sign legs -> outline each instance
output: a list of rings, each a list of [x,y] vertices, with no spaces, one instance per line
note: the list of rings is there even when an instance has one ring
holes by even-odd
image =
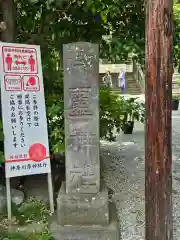
[[[7,202],[7,206],[8,220],[11,221],[12,219],[12,214],[11,197],[11,193],[10,182],[10,178],[6,178],[6,192]],[[53,191],[52,178],[51,173],[48,173],[47,175],[48,185],[49,201],[50,206],[50,210],[53,215],[54,212],[54,202]]]
[[[7,203],[7,208],[8,216],[8,220],[11,220],[12,218],[11,202],[11,195],[10,182],[10,178],[6,178],[6,189]]]
[[[54,205],[53,190],[52,181],[52,177],[51,173],[48,173],[48,187],[49,197],[50,209],[51,213],[54,213]]]

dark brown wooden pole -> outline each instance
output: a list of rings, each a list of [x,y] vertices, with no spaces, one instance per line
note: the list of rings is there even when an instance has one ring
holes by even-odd
[[[145,165],[146,178],[145,185],[145,192],[146,224],[146,240],[172,240],[172,173],[171,169],[172,161],[172,139],[171,112],[172,90],[172,72],[173,68],[172,63],[172,18],[173,0],[147,0],[146,13],[146,98],[146,122]]]

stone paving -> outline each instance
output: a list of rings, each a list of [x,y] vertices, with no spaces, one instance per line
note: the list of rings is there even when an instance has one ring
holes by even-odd
[[[121,238],[123,240],[143,240],[144,238],[145,227],[144,222],[145,217],[144,210],[144,184],[145,180],[144,163],[144,125],[136,122],[134,134],[130,135],[118,135],[116,143],[109,143],[101,140],[101,150],[103,162],[103,176],[109,188],[113,190],[114,194],[112,199],[116,202],[118,214],[120,220]],[[179,199],[180,193],[180,125],[180,111],[173,112],[173,131],[172,145],[173,151],[173,195],[174,235],[174,240],[180,240],[180,203]]]

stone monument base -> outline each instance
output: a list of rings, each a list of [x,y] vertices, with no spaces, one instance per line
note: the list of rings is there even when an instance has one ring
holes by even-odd
[[[108,194],[108,190],[105,184],[105,183],[102,182],[100,192],[95,194],[75,193],[70,193],[66,194],[66,189],[65,182],[63,182],[59,191],[57,201],[57,221],[59,225],[102,225],[104,226],[109,224],[109,217]]]
[[[77,225],[69,226],[71,225],[66,226],[58,225],[57,223],[57,219],[53,218],[50,225],[50,230],[52,234],[53,239],[56,240],[107,240],[119,240],[120,238],[119,230],[119,226],[117,218],[116,210],[115,205],[111,203],[109,208],[110,212],[110,224],[107,226],[94,225],[88,226],[81,226]]]

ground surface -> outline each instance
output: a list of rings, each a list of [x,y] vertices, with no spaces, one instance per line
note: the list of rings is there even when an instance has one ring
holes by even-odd
[[[144,125],[137,123],[135,127],[135,132],[131,135],[121,135],[117,136],[117,141],[114,143],[101,142],[101,150],[103,158],[103,176],[107,184],[115,193],[113,198],[117,205],[118,215],[120,222],[121,236],[123,240],[144,240],[144,220],[145,216],[144,211],[144,174],[145,176],[144,167]],[[174,240],[180,240],[180,111],[173,112],[173,136],[172,140],[173,154],[173,204],[174,236]]]

